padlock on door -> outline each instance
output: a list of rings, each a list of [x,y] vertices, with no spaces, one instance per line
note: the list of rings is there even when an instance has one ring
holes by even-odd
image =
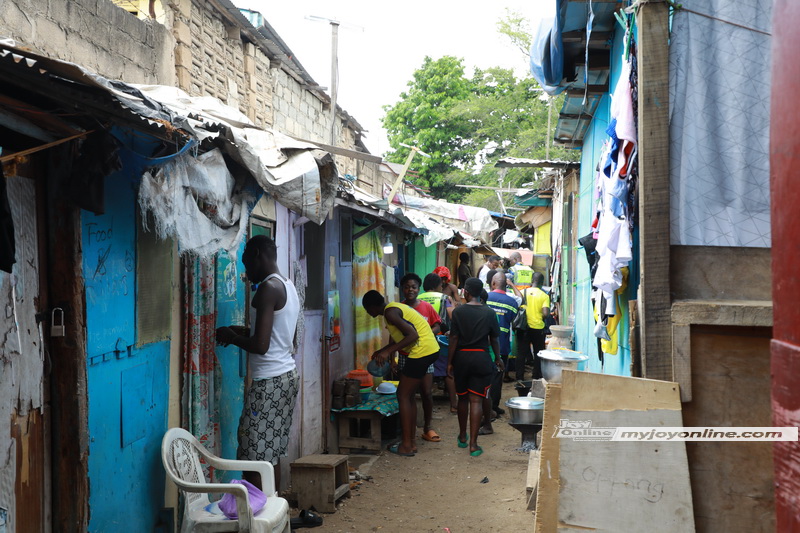
[[[64,312],[62,308],[54,308],[51,313],[51,337],[65,337]]]

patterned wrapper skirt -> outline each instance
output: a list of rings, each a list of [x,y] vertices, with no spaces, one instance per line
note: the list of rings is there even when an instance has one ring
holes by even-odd
[[[237,459],[256,461],[268,461],[276,466],[280,457],[286,456],[293,413],[299,388],[298,370],[294,369],[277,377],[253,381],[247,393],[239,425]]]

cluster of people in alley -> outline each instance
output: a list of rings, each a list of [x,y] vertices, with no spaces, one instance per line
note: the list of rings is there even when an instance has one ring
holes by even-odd
[[[516,371],[516,379],[524,379],[526,363],[532,365],[534,379],[542,377],[537,355],[544,346],[545,320],[549,314],[550,298],[542,289],[544,276],[522,264],[522,255],[515,251],[508,259],[503,270],[499,256],[489,256],[476,277],[472,275],[469,253],[461,253],[456,281],[447,267],[439,266],[422,278],[417,273],[407,272],[400,280],[401,302],[392,302],[379,292],[371,290],[363,295],[361,302],[369,316],[382,318],[389,335],[389,342],[370,357],[381,366],[390,361],[399,378],[397,394],[402,438],[388,447],[389,452],[404,456],[416,455],[417,419],[416,393],[420,394],[424,420],[421,438],[431,442],[440,442],[442,438],[432,426],[434,376],[441,377],[450,400],[450,412],[457,415],[460,428],[455,442],[459,448],[468,448],[470,456],[480,456],[483,452],[477,437],[493,433],[492,419],[505,411],[500,407],[501,384],[513,380],[509,372]],[[249,240],[242,255],[247,277],[254,286],[252,302],[254,317],[250,329],[240,326],[219,327],[215,336],[220,345],[234,345],[248,352],[246,393],[238,431],[237,459],[270,461],[275,467],[276,482],[279,486],[280,458],[286,456],[293,413],[299,387],[299,379],[294,360],[293,342],[300,306],[297,292],[292,282],[279,272],[277,247],[272,239],[262,235]],[[516,336],[512,324],[521,307],[526,308],[528,329]],[[262,484],[255,473],[244,473],[246,479],[258,487]]]
[[[441,265],[422,279],[417,273],[406,273],[399,282],[403,302],[390,302],[378,291],[370,290],[361,298],[364,309],[372,317],[382,316],[390,338],[386,345],[371,356],[382,367],[397,352],[396,370],[400,373],[397,394],[401,431],[401,440],[390,445],[388,451],[403,456],[414,456],[418,451],[416,444],[417,413],[416,394],[420,394],[424,414],[421,438],[433,442],[441,442],[441,436],[431,427],[433,407],[432,388],[434,374],[442,375],[450,401],[450,412],[458,415],[459,431],[456,437],[458,448],[468,448],[470,456],[477,457],[483,453],[477,436],[493,434],[492,420],[504,411],[500,406],[502,381],[510,382],[512,366],[518,380],[524,379],[526,363],[532,365],[534,380],[542,377],[537,353],[544,348],[546,324],[550,307],[549,295],[542,289],[545,276],[522,264],[521,253],[515,252],[510,255],[505,269],[501,268],[501,257],[489,256],[476,277],[472,276],[469,253],[461,253],[457,286],[451,282],[450,269]],[[526,309],[527,329],[516,336],[512,324],[521,307]],[[516,344],[517,357],[513,357],[512,344]]]

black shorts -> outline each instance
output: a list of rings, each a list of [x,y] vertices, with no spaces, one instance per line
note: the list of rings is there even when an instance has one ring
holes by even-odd
[[[489,391],[493,375],[496,370],[495,366],[488,351],[469,349],[467,350],[458,350],[454,357],[453,370],[457,395],[461,396],[472,393],[485,398]]]
[[[404,376],[415,379],[422,379],[428,371],[429,367],[435,362],[439,355],[439,352],[419,358],[407,358],[403,367],[400,372]]]

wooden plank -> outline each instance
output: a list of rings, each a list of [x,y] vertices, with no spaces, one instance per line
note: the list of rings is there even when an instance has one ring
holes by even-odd
[[[773,308],[772,301],[768,300],[755,301],[751,300],[677,300],[672,303],[672,321],[676,323],[689,324],[723,325],[752,327],[765,326],[770,328],[773,324]]]
[[[333,154],[374,163],[382,163],[383,159],[382,157],[367,153],[340,147],[333,146],[328,144],[292,136],[289,136],[296,140],[312,144],[318,147],[322,150]]]
[[[664,532],[694,532],[694,519],[686,449],[684,442],[615,442],[608,440],[581,440],[562,438],[560,442],[559,464],[558,531],[590,531],[604,532],[635,531]],[[561,394],[560,418],[562,422],[587,423],[593,428],[638,427],[678,427],[683,426],[680,399],[676,383],[571,371],[564,371]]]
[[[588,85],[586,89],[580,88],[568,89],[566,92],[567,96],[574,97],[582,97],[586,94],[590,96],[604,95],[609,92],[609,87],[607,83],[606,84],[594,85]]]
[[[600,32],[592,31],[589,41],[589,47],[593,49],[610,49],[613,36],[613,32]],[[585,46],[586,42],[586,29],[570,31],[562,33],[562,42],[567,43],[579,43]]]
[[[670,269],[671,291],[675,300],[764,300],[769,298],[772,292],[770,269],[772,261],[771,248],[756,248],[707,246],[670,245]]]
[[[69,156],[68,147],[63,145],[53,150],[59,154],[48,160],[48,201],[52,206],[48,212],[47,231],[49,282],[49,300],[70,308],[66,337],[49,338],[50,360],[53,364],[51,374],[59,379],[52,379],[52,442],[58,443],[57,452],[52,454],[53,479],[52,485],[53,503],[52,531],[87,531],[89,518],[88,443],[88,404],[85,290],[82,266],[80,210],[60,197],[53,184],[62,171],[60,162]]]
[[[295,465],[302,466],[306,468],[319,468],[328,469],[337,466],[348,459],[348,455],[322,454],[313,454],[299,458],[290,464]]]
[[[680,397],[682,402],[689,402],[692,398],[691,352],[690,337],[690,332],[691,326],[688,324],[672,324],[673,338],[672,344],[673,348],[673,364],[675,380],[679,385],[680,389]]]
[[[630,373],[631,377],[642,377],[640,341],[640,330],[639,326],[640,320],[638,312],[638,300],[632,300],[628,302],[629,308],[630,325],[629,330],[629,340],[631,356]]]
[[[677,382],[661,382],[648,379],[596,374],[569,370],[563,370],[562,375],[562,391],[561,401],[562,419],[564,410],[611,411],[622,409],[633,410],[645,410],[656,409],[681,411]],[[581,388],[580,394],[572,393],[566,396],[563,391],[576,389]]]
[[[557,530],[558,510],[559,478],[559,451],[560,440],[553,437],[556,428],[559,424],[561,413],[560,407],[561,391],[561,384],[548,384],[546,389],[543,428],[541,432],[540,463],[537,494],[535,506],[536,510],[534,528],[535,533],[550,533]]]
[[[669,236],[670,232],[669,132],[668,25],[668,5],[662,1],[652,1],[641,5],[638,12],[637,25],[639,99],[638,118],[639,159],[640,283],[641,348],[644,377],[672,381],[672,365],[669,268],[670,260]]]
[[[526,482],[526,490],[528,501],[527,506],[527,510],[531,511],[535,510],[537,493],[540,461],[539,460],[539,450],[531,450],[529,454],[529,458]]]

